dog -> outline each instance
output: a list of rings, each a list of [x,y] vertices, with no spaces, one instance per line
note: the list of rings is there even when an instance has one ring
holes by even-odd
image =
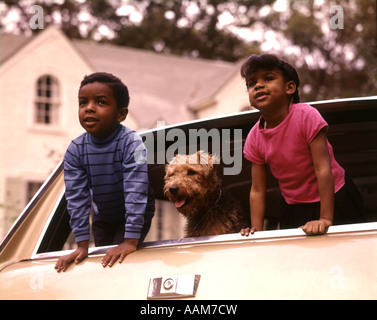
[[[221,180],[218,175],[217,170],[219,158],[211,155],[202,151],[190,155],[176,155],[166,166],[166,173],[164,179],[164,193],[168,200],[174,204],[178,211],[186,218],[187,222],[185,232],[185,237],[194,237],[232,233],[238,233],[241,229],[250,224],[237,201],[229,195],[222,189]]]

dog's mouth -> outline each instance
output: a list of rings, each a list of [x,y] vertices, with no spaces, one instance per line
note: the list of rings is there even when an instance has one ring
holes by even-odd
[[[177,209],[182,208],[188,204],[189,202],[190,201],[186,199],[182,199],[182,200],[175,201],[174,204]]]
[[[186,198],[184,194],[179,194],[179,187],[175,186],[171,186],[169,187],[165,186],[164,188],[164,192],[169,201],[174,204],[177,209],[180,209],[184,207],[190,203],[191,201],[191,199],[187,197]]]

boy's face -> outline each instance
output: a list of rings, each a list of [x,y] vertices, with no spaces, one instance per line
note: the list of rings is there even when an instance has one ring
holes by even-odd
[[[111,135],[117,127],[119,123],[125,120],[127,115],[128,110],[127,108],[119,109],[112,88],[107,84],[98,82],[94,82],[84,85],[79,91],[79,120],[81,125],[85,130],[96,138],[103,139]]]
[[[290,96],[296,91],[296,84],[292,81],[286,82],[280,70],[276,69],[270,70],[261,69],[251,74],[245,79],[248,87],[249,99],[252,106],[260,110],[262,113],[268,109],[282,107],[286,107],[290,101]]]

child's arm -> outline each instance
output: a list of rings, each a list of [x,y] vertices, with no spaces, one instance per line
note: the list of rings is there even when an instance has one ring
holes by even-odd
[[[259,231],[263,230],[263,222],[265,213],[266,187],[267,184],[266,179],[266,166],[253,163],[251,172],[252,180],[252,184],[249,197],[250,203],[251,228],[245,228],[240,231],[241,235],[249,236],[249,233],[253,234],[255,231]]]
[[[125,227],[124,242],[113,248],[107,251],[105,256],[102,260],[103,267],[107,266],[111,267],[118,259],[120,264],[127,255],[137,250],[138,245],[144,223],[146,218],[149,193],[148,167],[146,160],[146,149],[140,137],[135,135],[133,139],[133,143],[123,148],[123,158],[122,162],[123,170],[124,190],[124,196],[126,212],[125,219]]]
[[[88,256],[89,236],[89,218],[91,203],[90,191],[88,185],[88,178],[86,172],[79,161],[79,152],[75,143],[71,143],[68,148],[64,156],[64,169],[65,191],[65,196],[67,200],[67,206],[70,217],[70,225],[76,238],[77,245],[77,249],[70,254],[60,257],[56,263],[55,268],[58,272],[63,271],[63,273],[73,261],[77,264]]]
[[[313,140],[310,145],[314,168],[318,184],[320,199],[320,218],[321,219],[307,222],[302,228],[306,234],[322,234],[326,232],[328,227],[332,225],[334,210],[334,181],[331,169],[331,162],[327,142],[325,130],[321,130]]]

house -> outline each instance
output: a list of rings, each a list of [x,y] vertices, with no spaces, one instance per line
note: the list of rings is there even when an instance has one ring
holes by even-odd
[[[4,34],[0,34],[0,94],[1,98],[0,119],[0,239],[4,236],[19,214],[35,192],[62,158],[69,143],[72,139],[83,132],[77,117],[77,95],[80,82],[84,76],[97,71],[104,71],[112,73],[122,79],[129,89],[131,97],[128,116],[124,124],[136,130],[155,128],[158,122],[167,125],[205,117],[237,112],[248,106],[248,101],[244,83],[239,74],[240,65],[236,63],[195,59],[155,53],[149,51],[87,41],[69,39],[56,27],[50,26],[34,37]]]

